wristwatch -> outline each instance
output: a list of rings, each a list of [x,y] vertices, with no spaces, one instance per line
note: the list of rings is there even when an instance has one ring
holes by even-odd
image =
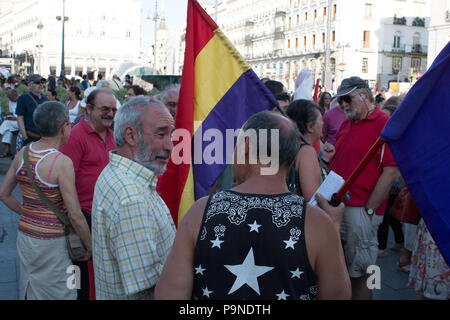
[[[365,208],[366,211],[369,216],[372,216],[374,213],[375,212],[374,209],[369,208]]]

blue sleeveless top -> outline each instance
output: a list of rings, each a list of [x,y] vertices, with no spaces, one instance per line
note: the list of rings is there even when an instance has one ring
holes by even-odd
[[[207,299],[216,300],[229,299],[233,300],[250,299],[284,300],[315,299],[317,295],[317,278],[309,262],[306,249],[304,230],[306,203],[305,199],[293,193],[274,195],[245,194],[232,191],[220,191],[208,199],[194,254],[194,278],[192,295],[193,299]]]

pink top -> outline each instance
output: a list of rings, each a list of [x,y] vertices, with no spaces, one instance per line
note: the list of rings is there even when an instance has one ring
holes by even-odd
[[[333,145],[337,144],[336,143],[336,136],[342,123],[347,119],[345,112],[341,110],[337,107],[336,107],[329,110],[324,114],[323,119],[323,134],[327,136],[326,141],[327,142]]]

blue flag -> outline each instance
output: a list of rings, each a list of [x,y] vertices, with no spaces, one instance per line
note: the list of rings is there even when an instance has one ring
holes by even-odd
[[[448,265],[450,261],[450,43],[442,50],[428,71],[417,81],[388,122],[381,134],[381,138],[387,141],[400,170],[430,232]]]

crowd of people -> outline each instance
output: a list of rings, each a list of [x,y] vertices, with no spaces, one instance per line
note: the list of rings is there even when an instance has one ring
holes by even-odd
[[[173,147],[172,136],[178,105],[179,87],[169,88],[154,98],[128,78],[122,84],[118,78],[113,82],[100,79],[94,84],[86,78],[67,87],[68,101],[64,104],[56,100],[51,80],[35,74],[28,77],[29,93],[17,96],[14,86],[7,89],[11,112],[0,127],[6,147],[4,156],[11,156],[11,133],[19,131],[25,147],[19,147],[0,189],[0,199],[20,217],[17,245],[20,262],[20,299],[285,299],[371,299],[367,269],[386,254],[388,227],[393,227],[395,238],[394,250],[404,250],[397,268],[410,273],[409,282],[423,299],[450,299],[450,272],[423,221],[405,227],[389,213],[401,190],[405,187],[393,156],[386,144],[370,161],[339,206],[331,206],[320,194],[316,195],[319,207],[307,204],[331,169],[346,180],[377,138],[391,115],[401,102],[401,97],[382,98],[374,94],[365,81],[357,77],[344,78],[335,94],[323,90],[315,103],[310,85],[304,93],[289,94],[280,82],[268,79],[262,80],[279,104],[273,110],[256,113],[243,125],[242,130],[279,130],[279,171],[273,175],[262,175],[263,161],[249,162],[252,142],[244,138],[238,140],[237,147],[245,149],[245,162],[229,165],[209,195],[196,201],[176,228],[169,210],[159,194],[157,185],[166,168]],[[86,248],[86,255],[75,261],[71,260],[66,246],[64,225],[46,204],[48,198],[67,214],[73,227]],[[67,268],[74,264],[79,268],[81,277],[76,290],[67,287]],[[121,85],[127,92],[123,104],[115,97],[113,89]],[[18,183],[24,203],[19,203],[12,192]]]

